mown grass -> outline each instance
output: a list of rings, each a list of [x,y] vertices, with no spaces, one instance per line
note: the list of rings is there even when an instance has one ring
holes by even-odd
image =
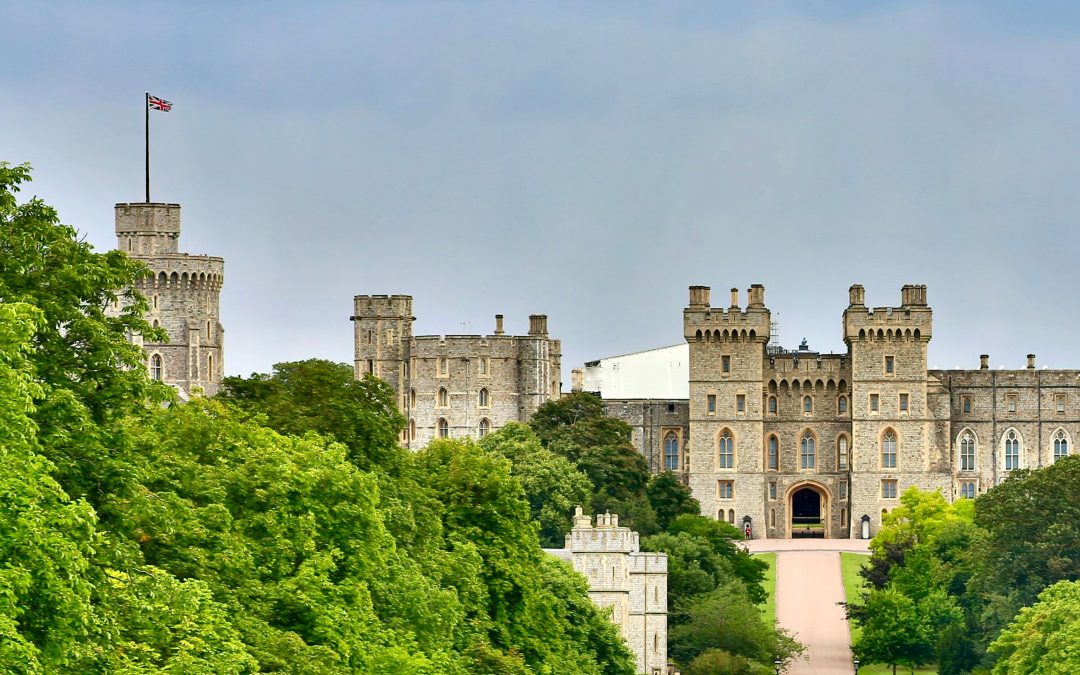
[[[869,555],[851,552],[840,552],[842,577],[846,600],[850,602],[859,598],[863,592],[865,581],[858,573],[869,559]],[[860,665],[859,675],[892,675],[892,667],[882,664]],[[937,675],[937,669],[932,667],[918,668],[913,670],[905,667],[897,667],[897,675]],[[856,641],[861,633],[862,629],[849,622],[852,644]]]
[[[772,552],[756,553],[755,558],[759,559],[768,564],[768,568],[765,572],[763,584],[767,594],[767,599],[762,609],[765,619],[771,624],[775,624],[776,620],[776,553]]]

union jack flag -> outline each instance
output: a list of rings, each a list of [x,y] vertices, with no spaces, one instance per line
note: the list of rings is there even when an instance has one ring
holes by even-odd
[[[173,105],[171,102],[148,94],[148,108],[151,109],[158,110],[166,112],[170,111]]]

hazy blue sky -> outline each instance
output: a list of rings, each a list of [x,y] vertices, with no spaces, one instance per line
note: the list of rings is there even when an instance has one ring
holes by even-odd
[[[563,340],[565,373],[585,360],[679,342],[688,284],[711,285],[716,305],[726,303],[727,288],[763,282],[784,343],[842,352],[840,321],[850,283],[863,283],[869,305],[897,304],[903,283],[926,283],[935,318],[931,365],[977,367],[979,353],[989,352],[993,366],[1023,367],[1028,351],[1053,367],[1079,367],[1080,289],[1080,9],[1076,3],[943,3],[309,2],[0,2],[0,160],[33,163],[36,177],[29,191],[49,201],[98,248],[113,247],[113,203],[143,199],[143,90],[170,99],[176,109],[153,117],[155,199],[184,205],[184,249],[226,257],[222,321],[227,330],[226,370],[234,375],[267,370],[275,362],[316,356],[352,362],[351,299],[358,293],[412,293],[418,334],[492,331],[494,313],[505,313],[509,331],[525,332],[529,313],[547,313],[552,334]]]

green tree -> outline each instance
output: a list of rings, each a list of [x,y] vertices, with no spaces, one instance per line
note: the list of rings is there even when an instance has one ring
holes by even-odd
[[[997,656],[998,660],[993,669],[993,675],[1069,675],[1080,672],[1080,581],[1061,581],[1042,591],[1032,606],[1023,608],[990,646],[990,652]]]
[[[392,389],[381,379],[370,376],[357,380],[348,365],[320,359],[275,364],[271,374],[252,374],[249,378],[233,377],[224,378],[220,398],[251,415],[262,415],[264,424],[283,434],[301,435],[310,430],[335,438],[349,449],[350,460],[362,470],[387,470],[400,466],[405,452],[398,447],[398,436],[405,425],[405,420],[398,411]]]
[[[755,663],[745,657],[734,655],[726,651],[718,649],[709,649],[704,651],[692,660],[685,670],[686,675],[761,675],[763,671],[761,664]]]
[[[33,418],[42,450],[54,465],[51,471],[68,495],[85,498],[96,508],[108,494],[123,490],[130,462],[123,436],[116,431],[119,422],[129,416],[145,415],[147,403],[161,402],[171,397],[171,389],[150,380],[146,372],[143,349],[128,342],[128,335],[144,335],[148,340],[165,341],[165,332],[151,327],[142,316],[147,308],[145,300],[130,288],[148,270],[118,251],[97,255],[72,227],[61,224],[55,210],[36,197],[20,204],[16,197],[21,185],[31,180],[29,168],[0,162],[0,302],[30,304],[41,313],[26,356],[40,386],[35,392]]]
[[[734,542],[742,539],[742,533],[736,528],[728,523],[698,515],[684,514],[677,517],[668,527],[668,532],[674,534],[685,533],[705,540],[719,556],[727,560],[734,575],[742,581],[746,587],[748,595],[754,602],[763,603],[766,599],[766,592],[764,586],[764,577],[768,565],[748,553],[744,548],[736,546]]]
[[[708,593],[691,599],[679,612],[685,614],[685,618],[669,630],[669,652],[679,663],[688,664],[708,650],[721,650],[735,656],[741,656],[768,668],[777,657],[786,665],[802,653],[802,646],[784,632],[766,624],[759,609],[748,597],[741,582],[733,580]]]
[[[853,646],[853,652],[864,663],[884,663],[890,665],[895,675],[898,664],[913,667],[928,660],[928,636],[924,631],[924,623],[920,620],[914,600],[897,591],[887,588],[868,593],[864,613],[856,617],[862,628],[862,633]]]
[[[538,438],[528,426],[517,423],[509,423],[496,432],[489,434],[479,441],[479,446],[486,450],[510,460],[512,465],[511,472],[521,483],[530,507],[531,518],[539,524],[541,545],[547,547],[561,547],[570,526],[570,515],[576,505],[588,504],[592,488],[589,478],[570,461],[543,448]]]
[[[665,531],[674,519],[683,514],[700,515],[701,511],[699,502],[694,498],[689,488],[681,483],[674,473],[666,471],[650,478],[646,491],[649,501],[656,516],[658,528]]]

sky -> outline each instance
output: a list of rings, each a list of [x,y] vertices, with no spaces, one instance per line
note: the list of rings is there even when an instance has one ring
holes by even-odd
[[[565,390],[571,369],[588,360],[682,342],[681,315],[690,285],[712,286],[714,305],[727,305],[728,288],[763,283],[783,346],[842,352],[841,320],[850,284],[862,283],[868,306],[898,305],[904,283],[926,283],[935,323],[930,366],[978,368],[978,354],[989,353],[992,367],[1023,368],[1029,352],[1051,368],[1078,368],[1080,263],[1080,6],[1075,3],[665,2],[152,2],[0,2],[0,161],[32,164],[34,180],[23,192],[43,198],[100,250],[115,247],[113,204],[143,199],[143,91],[174,102],[172,113],[152,113],[152,200],[183,204],[182,250],[226,258],[221,320],[226,330],[225,370],[234,376],[267,371],[277,362],[317,357],[352,363],[352,296],[391,293],[414,296],[415,334],[492,333],[495,313],[505,314],[508,333],[526,333],[529,313],[548,314],[550,334],[562,340]]]

